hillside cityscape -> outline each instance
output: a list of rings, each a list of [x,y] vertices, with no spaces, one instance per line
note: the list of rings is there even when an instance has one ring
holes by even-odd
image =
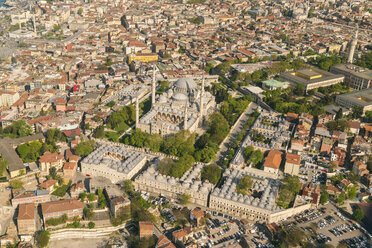
[[[370,248],[372,242],[372,0],[364,0],[56,0],[0,0],[0,247],[91,248],[288,248],[292,247],[321,248]]]

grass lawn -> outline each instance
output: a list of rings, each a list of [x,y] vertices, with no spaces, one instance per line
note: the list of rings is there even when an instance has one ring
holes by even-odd
[[[58,188],[54,191],[53,191],[52,195],[58,196],[60,197],[64,197],[70,185],[62,185],[62,186]]]

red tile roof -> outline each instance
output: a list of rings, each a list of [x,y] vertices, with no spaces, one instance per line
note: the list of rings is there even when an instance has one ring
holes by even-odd
[[[264,167],[268,167],[276,169],[279,169],[282,159],[281,157],[283,153],[277,150],[270,150],[266,158],[265,157]]]
[[[27,204],[20,204],[19,207],[18,213],[17,220],[30,220],[34,219],[35,207],[33,203],[29,203]]]
[[[41,204],[42,212],[44,214],[46,214],[60,212],[70,211],[78,209],[83,209],[84,205],[81,201],[77,200],[63,200],[59,201],[56,201],[44,203]]]

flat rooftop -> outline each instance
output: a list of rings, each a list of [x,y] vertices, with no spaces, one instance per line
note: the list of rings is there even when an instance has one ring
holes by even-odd
[[[338,79],[339,80],[343,80],[344,76],[344,75],[335,74],[316,68],[312,67],[310,68],[302,69],[297,71],[287,72],[281,74],[280,76],[282,80],[286,80],[292,82],[303,84],[305,86],[315,83],[319,83],[325,81]]]
[[[356,76],[362,78],[369,80],[372,80],[372,70],[362,67],[350,64],[339,64],[332,66],[332,69],[336,69],[341,70]]]
[[[344,101],[346,101],[362,106],[368,106],[372,105],[372,88],[367,89],[344,94],[336,96],[336,99],[340,99]]]

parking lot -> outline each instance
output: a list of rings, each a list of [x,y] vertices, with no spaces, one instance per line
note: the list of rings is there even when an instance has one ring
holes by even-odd
[[[336,247],[342,240],[351,240],[348,242],[352,243],[353,238],[360,237],[364,237],[360,239],[368,239],[368,237],[364,234],[364,230],[356,223],[348,219],[339,212],[336,207],[331,204],[327,204],[325,207],[318,210],[311,210],[297,215],[289,220],[285,225],[295,225],[304,230],[313,234],[308,236],[308,240],[316,244],[328,244],[332,245]],[[358,245],[354,247],[369,247],[367,246],[363,246],[361,241]]]

